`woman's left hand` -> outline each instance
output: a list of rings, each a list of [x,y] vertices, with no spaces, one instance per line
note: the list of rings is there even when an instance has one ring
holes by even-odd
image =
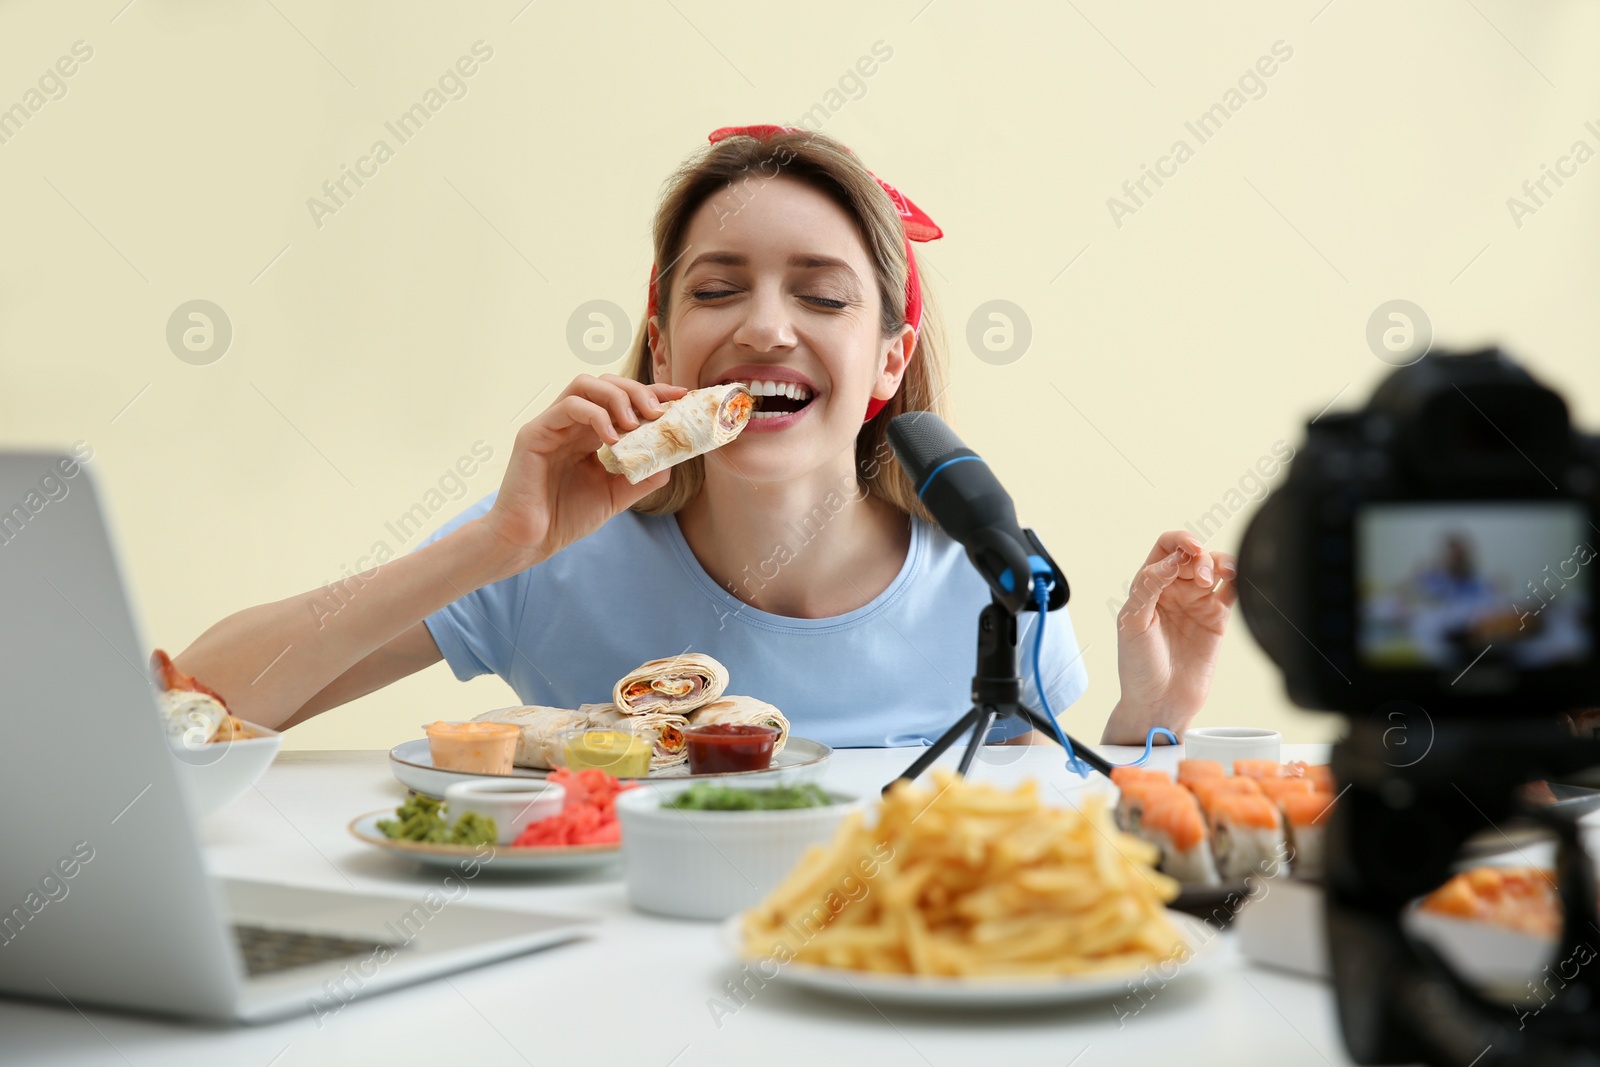
[[[1188,723],[1205,703],[1236,590],[1237,562],[1232,554],[1208,552],[1193,535],[1182,531],[1168,531],[1159,538],[1133,582],[1128,599],[1118,615],[1118,671],[1122,695],[1108,722],[1101,743],[1143,744],[1150,728],[1163,725],[1181,738]]]

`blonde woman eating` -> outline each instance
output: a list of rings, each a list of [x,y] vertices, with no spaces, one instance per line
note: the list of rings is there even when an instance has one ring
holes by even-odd
[[[566,707],[606,700],[615,681],[645,660],[694,651],[723,662],[737,691],[773,703],[790,717],[795,733],[837,746],[926,745],[968,708],[976,619],[990,592],[958,546],[934,527],[887,445],[887,422],[907,410],[951,411],[943,333],[910,245],[941,235],[933,221],[834,139],[802,130],[768,126],[719,130],[669,178],[655,218],[651,302],[625,375],[580,376],[518,433],[500,490],[448,522],[418,549],[360,576],[360,590],[334,615],[319,610],[323,589],[239,611],[211,627],[177,658],[178,667],[221,692],[236,715],[272,727],[292,726],[445,659],[460,680],[493,671],[526,703]],[[1177,530],[1158,537],[1117,620],[1119,695],[1102,733],[1105,743],[1142,743],[1154,726],[1180,734],[1204,702],[1233,598],[1234,559]],[[742,381],[760,398],[750,424],[732,443],[634,484],[604,469],[595,454],[693,388]],[[1060,716],[1084,693],[1088,680],[1066,610],[1048,617],[1038,670],[1049,709]],[[1046,740],[1017,719],[995,725],[989,740],[1028,743]],[[1026,613],[1020,643],[1029,653],[1038,614]],[[1045,706],[1029,670],[1025,701]]]

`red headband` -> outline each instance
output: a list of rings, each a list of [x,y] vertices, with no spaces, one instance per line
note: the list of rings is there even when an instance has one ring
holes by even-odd
[[[911,241],[926,242],[942,237],[942,230],[928,215],[890,184],[872,175],[888,196],[900,216],[904,232],[908,269],[905,294],[905,321],[913,327],[914,336],[919,331],[923,305],[920,282],[915,259],[910,246]],[[709,135],[709,142],[715,144],[730,136],[745,136],[764,141],[781,132],[803,132],[793,127],[770,125],[751,125],[719,128]],[[657,266],[652,264],[648,289],[647,317],[654,317],[658,314]],[[883,409],[888,401],[870,397],[864,421],[869,421]]]

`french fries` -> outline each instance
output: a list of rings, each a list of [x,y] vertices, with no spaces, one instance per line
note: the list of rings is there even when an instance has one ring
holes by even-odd
[[[828,846],[814,846],[767,899],[742,917],[746,955],[875,972],[936,976],[1059,976],[1121,972],[1189,954],[1188,945],[1169,921],[1164,905],[1178,894],[1178,882],[1154,870],[1157,849],[1116,829],[1101,798],[1090,798],[1083,810],[1043,805],[1033,781],[1008,792],[936,770],[932,788],[898,782],[879,804],[877,824],[869,828],[859,812],[849,817]]]

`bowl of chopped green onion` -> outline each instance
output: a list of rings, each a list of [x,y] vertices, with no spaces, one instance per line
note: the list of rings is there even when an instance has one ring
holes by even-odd
[[[847,817],[860,818],[861,799],[828,792],[812,782],[753,789],[699,781],[685,788],[667,785],[633,790],[618,796],[615,807],[621,824],[626,885],[632,905],[643,911],[680,918],[720,920],[759,902],[811,848],[827,844]],[[855,892],[850,886],[841,886],[841,894]],[[852,872],[840,870],[842,880]]]

